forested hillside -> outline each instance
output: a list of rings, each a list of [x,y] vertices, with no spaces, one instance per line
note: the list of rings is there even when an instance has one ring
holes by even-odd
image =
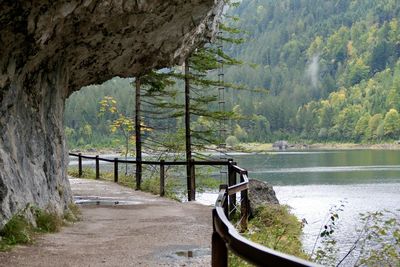
[[[296,138],[345,141],[376,140],[383,138],[398,138],[400,131],[400,123],[398,115],[400,98],[398,59],[400,54],[400,42],[399,21],[400,1],[394,0],[375,1],[371,0],[260,0],[256,1],[244,1],[235,12],[240,19],[238,27],[246,32],[248,41],[242,45],[229,48],[234,55],[245,61],[257,64],[255,68],[249,67],[228,71],[228,78],[247,84],[252,87],[264,87],[270,90],[268,96],[262,96],[252,93],[241,93],[234,102],[240,103],[240,110],[247,115],[255,114],[265,117],[269,123],[273,138]],[[256,133],[248,133],[248,141],[257,139]],[[246,122],[239,122],[242,127],[246,126]]]
[[[65,132],[68,142],[71,147],[89,145],[91,148],[93,145],[108,146],[112,144],[112,142],[116,142],[115,146],[120,143],[119,138],[111,134],[110,129],[110,118],[106,116],[99,116],[100,108],[100,102],[104,96],[113,96],[118,102],[120,109],[124,110],[127,114],[133,117],[134,107],[134,90],[129,79],[115,78],[101,85],[94,85],[86,87],[75,93],[67,100],[65,111]]]
[[[229,123],[227,136],[232,135],[241,141],[255,141],[266,142],[284,138],[295,140],[342,141],[377,141],[398,139],[400,134],[400,117],[398,113],[400,109],[400,0],[394,0],[243,0],[239,6],[229,11],[240,19],[231,25],[243,31],[242,36],[247,40],[243,44],[224,45],[225,52],[245,62],[242,66],[225,69],[225,80],[243,84],[252,89],[267,88],[267,94],[262,90],[228,90],[226,99],[228,108],[234,111],[240,120]],[[114,137],[110,133],[107,118],[98,116],[99,102],[104,95],[112,95],[123,110],[129,115],[134,111],[134,90],[127,79],[114,79],[101,86],[93,86],[72,96],[66,104],[66,132],[70,143],[77,145],[104,142],[110,144]],[[198,116],[194,122],[197,127],[211,123],[204,117]],[[182,118],[170,118],[169,123],[176,127],[174,132],[178,132]],[[177,94],[172,101],[180,102],[183,98],[179,94],[183,88],[176,87]]]

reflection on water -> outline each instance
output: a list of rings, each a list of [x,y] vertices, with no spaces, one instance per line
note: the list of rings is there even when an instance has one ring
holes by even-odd
[[[290,205],[294,214],[300,219],[305,218],[308,223],[304,228],[303,242],[307,251],[311,251],[317,237],[321,230],[321,226],[325,224],[330,208],[344,202],[344,210],[339,213],[340,219],[339,227],[335,233],[340,251],[339,259],[346,253],[357,238],[356,229],[362,227],[358,217],[360,213],[389,210],[400,216],[400,151],[364,150],[344,151],[298,152],[280,152],[263,155],[249,155],[235,158],[239,165],[249,170],[249,176],[263,180],[273,184],[278,198],[281,203]],[[350,261],[345,265],[351,265]]]
[[[389,165],[385,166],[348,166],[326,167],[315,167],[293,168],[289,168],[267,169],[254,171],[252,172],[253,174],[260,173],[308,173],[317,172],[321,173],[326,172],[342,172],[365,171],[398,171],[400,170],[400,166],[396,165]]]
[[[400,215],[400,183],[393,183],[381,184],[338,185],[283,186],[274,186],[278,199],[283,203],[287,204],[293,208],[293,212],[300,218],[305,218],[308,223],[304,228],[304,245],[307,250],[311,251],[315,240],[318,235],[320,228],[326,221],[329,210],[334,205],[339,206],[342,202],[344,205],[343,211],[339,212],[339,228],[335,234],[343,251],[348,251],[351,246],[356,239],[358,234],[355,230],[362,226],[359,220],[359,214],[362,213],[388,209]]]
[[[235,157],[239,165],[247,169],[252,177],[267,181],[275,185],[297,185],[320,184],[349,184],[372,183],[386,183],[399,182],[400,160],[400,151],[364,150],[349,150],[343,151],[277,152],[269,154],[257,154]]]

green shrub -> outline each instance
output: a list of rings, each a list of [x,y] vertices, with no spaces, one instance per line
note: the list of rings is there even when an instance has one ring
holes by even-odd
[[[93,179],[97,178],[96,177],[96,174],[94,169],[89,167],[82,169],[82,178]],[[79,169],[75,167],[71,167],[73,168],[68,168],[68,175],[74,177],[79,177]]]
[[[267,247],[292,255],[303,258],[309,258],[303,251],[301,240],[302,230],[302,225],[295,215],[291,214],[287,206],[277,205],[267,205],[259,208],[255,210],[255,218],[249,222],[249,232],[254,233],[247,236],[253,241],[259,243]]]
[[[166,197],[174,200],[181,201],[181,198],[179,192],[183,187],[183,186],[177,179],[171,178],[167,178],[165,182],[165,195]],[[152,194],[158,195],[160,192],[160,180],[155,178],[147,178],[142,180],[141,186],[141,190],[147,192],[154,193]]]
[[[68,210],[65,211],[63,216],[64,220],[68,222],[72,222],[72,223],[80,220],[81,212],[77,204],[72,203],[68,206]]]
[[[364,228],[358,231],[364,236],[359,242],[359,245],[361,249],[360,257],[359,258],[361,266],[400,266],[400,218],[395,212],[385,211],[371,212],[364,214],[360,214],[360,221],[364,224]]]
[[[9,246],[17,244],[26,244],[32,242],[33,229],[30,223],[21,215],[16,215],[11,218],[8,222],[0,231],[0,235],[1,239],[0,244],[0,250],[4,250],[9,248]]]
[[[63,224],[62,218],[56,213],[52,212],[49,212],[37,209],[35,212],[36,222],[37,226],[36,230],[40,232],[58,232],[61,228]]]
[[[36,227],[33,227],[31,223],[21,214],[18,214],[12,217],[4,226],[0,231],[0,251],[10,249],[12,245],[21,244],[27,244],[33,242],[34,238],[37,233],[45,233],[58,232],[64,224],[63,218],[67,221],[73,222],[79,220],[80,211],[76,204],[70,204],[68,209],[62,218],[58,213],[45,211],[38,208],[28,207],[35,217]]]
[[[130,188],[136,189],[136,181],[134,176],[132,175],[119,174],[119,181],[118,183],[124,186],[126,186]],[[110,173],[107,177],[107,175],[105,175],[105,179],[111,181],[115,180],[114,179],[113,174]]]
[[[155,194],[159,194],[160,190],[160,180],[155,178],[145,178],[147,179],[143,179],[141,185],[141,190]]]
[[[68,175],[74,177],[79,177],[79,169],[74,167],[69,167],[67,171]]]
[[[332,222],[328,224],[327,230],[323,230],[320,235],[322,240],[315,254],[311,258],[316,262],[328,266],[340,266],[344,265],[365,266],[395,266],[400,267],[400,220],[397,214],[398,210],[395,212],[385,210],[374,212],[368,212],[364,214],[360,214],[359,225],[356,230],[357,237],[352,246],[345,254],[345,256],[341,258],[338,257],[338,252],[342,249],[338,245],[336,233],[337,229],[335,228],[327,234],[327,232],[331,227]],[[358,251],[357,254],[353,254],[353,251]]]
[[[234,147],[238,146],[239,142],[239,140],[234,136],[229,136],[225,139],[227,140],[225,141],[227,146]]]
[[[257,208],[253,219],[248,222],[248,230],[242,235],[252,241],[267,247],[287,254],[296,256],[301,258],[308,259],[309,257],[303,250],[301,241],[302,229],[302,225],[295,216],[289,212],[289,208],[287,206],[277,205],[268,205]],[[229,257],[229,266],[252,266],[230,252]]]
[[[211,177],[207,177],[203,175],[199,175],[201,176],[196,176],[197,180],[196,181],[196,192],[199,193],[206,192],[204,191],[211,190],[218,190],[219,186],[221,183],[221,181],[215,178]]]
[[[181,183],[176,179],[167,177],[165,187],[165,196],[171,199],[179,201],[182,199],[179,195],[179,192],[183,187]],[[152,177],[152,172],[146,172],[143,176],[149,177],[142,180],[141,187],[141,191],[149,192],[155,194],[159,194],[160,185],[160,181],[158,177]],[[131,188],[136,189],[136,181],[134,175],[126,175],[119,172],[118,179],[118,183],[124,186]],[[94,169],[90,168],[85,168],[82,172],[82,178],[95,179],[95,173]],[[114,172],[100,172],[100,179],[108,181],[114,181]],[[68,168],[68,174],[74,177],[78,177],[78,168]],[[206,186],[211,184],[211,181],[205,180]]]

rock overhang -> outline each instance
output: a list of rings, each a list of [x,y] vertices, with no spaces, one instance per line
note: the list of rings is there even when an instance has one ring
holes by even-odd
[[[211,38],[217,27],[217,21],[222,11],[224,1],[210,0],[174,0],[98,1],[93,0],[75,1],[43,1],[10,1],[0,14],[1,25],[7,25],[1,30],[2,34],[1,40],[2,48],[0,53],[2,76],[0,80],[0,85],[4,85],[6,79],[10,79],[20,71],[31,73],[41,67],[50,68],[61,63],[65,66],[64,72],[69,78],[69,91],[77,90],[83,86],[90,84],[103,82],[115,76],[126,77],[131,77],[144,72],[152,68],[160,68],[181,63],[194,47]]]
[[[181,63],[194,48],[210,39],[217,28],[217,23],[224,4],[224,0],[97,0],[52,1],[48,0],[26,1],[4,0],[0,12],[0,95],[0,227],[14,214],[31,205],[41,208],[51,208],[61,213],[72,200],[65,168],[68,161],[63,131],[63,112],[65,99],[73,92],[86,85],[101,83],[115,76],[130,77],[139,75],[153,68],[161,68]]]

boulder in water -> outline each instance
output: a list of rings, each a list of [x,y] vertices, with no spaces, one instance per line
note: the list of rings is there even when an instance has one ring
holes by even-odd
[[[275,204],[278,205],[279,203],[272,185],[269,184],[265,182],[255,179],[249,179],[249,198],[250,204],[251,214],[254,214],[254,211],[257,207],[271,204]]]

